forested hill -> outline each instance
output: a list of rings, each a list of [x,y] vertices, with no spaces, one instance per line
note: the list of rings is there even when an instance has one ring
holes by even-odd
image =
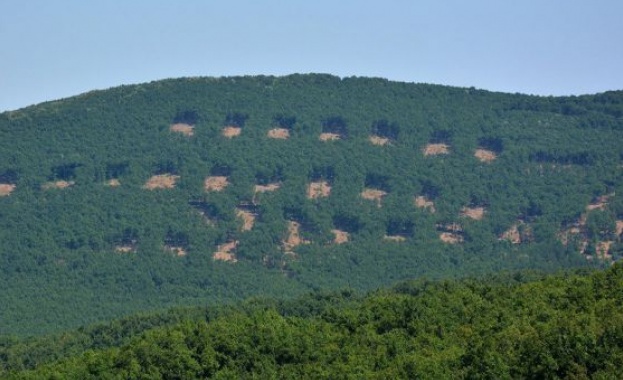
[[[616,264],[606,271],[539,277],[521,275],[492,277],[478,280],[405,282],[389,290],[380,290],[363,297],[348,292],[309,295],[293,301],[256,300],[228,310],[192,309],[131,319],[56,336],[0,344],[0,374],[3,378],[28,379],[230,378],[295,379],[309,378],[418,379],[618,379],[623,361],[623,265]],[[186,316],[173,322],[175,316]]]
[[[495,93],[472,89],[313,74],[278,77],[187,78],[119,87],[0,114],[0,288],[0,334],[30,335],[60,330],[137,312],[179,305],[228,303],[258,294],[288,298],[309,290],[347,288],[366,290],[420,276],[435,278],[491,273],[503,269],[536,268],[546,270],[580,266],[608,266],[623,255],[623,91],[576,97],[540,97]]]

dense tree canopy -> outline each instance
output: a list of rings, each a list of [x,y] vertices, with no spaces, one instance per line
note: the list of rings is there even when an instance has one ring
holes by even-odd
[[[366,78],[341,78],[316,74],[308,75],[176,79],[115,88],[0,114],[0,287],[0,335],[30,335],[62,330],[137,312],[175,306],[231,302],[257,294],[293,297],[306,291],[347,287],[365,291],[401,280],[420,277],[443,278],[489,273],[504,269],[536,268],[546,270],[583,266],[608,266],[622,256],[623,202],[623,92],[572,97],[539,97]]]
[[[106,378],[346,378],[409,379],[421,378],[488,379],[619,378],[623,359],[623,266],[618,264],[605,271],[544,276],[527,272],[463,281],[425,281],[405,282],[389,290],[379,290],[362,297],[351,292],[312,294],[292,301],[252,300],[233,308],[176,310],[166,314],[137,317],[53,337],[7,342],[0,346],[4,377],[19,379],[57,378],[85,379]]]

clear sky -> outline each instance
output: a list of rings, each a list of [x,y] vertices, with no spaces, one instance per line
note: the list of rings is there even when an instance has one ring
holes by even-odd
[[[623,0],[218,0],[0,0],[0,111],[17,109],[32,104],[74,95],[91,90],[181,76],[216,76],[321,72],[344,76],[376,76],[401,81],[478,87],[487,90],[545,95],[581,94],[623,89]]]

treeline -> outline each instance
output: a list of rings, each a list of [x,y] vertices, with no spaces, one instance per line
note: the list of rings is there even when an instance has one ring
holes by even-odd
[[[207,317],[190,310],[186,320],[140,332],[134,336],[110,337],[111,344],[100,347],[86,345],[53,363],[44,353],[38,366],[23,360],[28,356],[15,344],[4,347],[2,357],[14,357],[13,364],[3,360],[4,377],[14,379],[57,378],[347,378],[479,378],[490,379],[513,378],[618,378],[623,359],[623,266],[616,264],[608,270],[541,276],[526,273],[457,281],[419,281],[403,283],[389,290],[380,290],[363,297],[356,296],[349,292],[309,296],[290,302],[259,300]],[[45,343],[50,351],[63,346],[64,341],[59,339]],[[68,333],[66,341],[80,333]]]
[[[255,294],[294,296],[308,290],[347,287],[364,290],[424,275],[437,278],[489,273],[502,269],[538,268],[545,270],[582,266],[606,266],[623,256],[623,246],[617,221],[623,221],[622,122],[623,93],[616,92],[578,97],[546,98],[364,78],[339,78],[327,75],[294,75],[286,77],[203,78],[170,80],[116,88],[0,114],[0,200],[0,305],[0,334],[28,335],[60,330],[137,312],[184,304],[232,302]],[[290,222],[298,222],[301,243],[290,251],[284,247]],[[308,198],[309,184],[315,180],[331,187],[328,196]],[[214,261],[214,253],[225,244],[233,244],[231,262]],[[227,177],[222,191],[206,191],[206,177]],[[256,217],[251,230],[244,229],[239,209]],[[347,242],[336,245],[334,229],[349,233]],[[287,139],[269,137],[269,131],[277,128],[287,131]],[[605,195],[604,204],[587,213],[586,207]],[[520,240],[499,239],[515,227]],[[481,221],[468,216],[470,209],[483,210]],[[279,185],[274,191],[256,192],[257,186]],[[367,189],[380,196],[370,201],[361,195]],[[432,206],[419,207],[414,199],[420,196]],[[490,162],[474,156],[478,149],[484,150]],[[148,181],[156,175],[156,188],[148,191]],[[225,127],[234,135],[223,136]]]

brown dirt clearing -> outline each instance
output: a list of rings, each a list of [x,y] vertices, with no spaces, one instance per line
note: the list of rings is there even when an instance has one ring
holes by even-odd
[[[231,126],[227,126],[222,129],[222,135],[227,138],[232,138],[240,135],[242,130],[238,127]]]
[[[176,246],[165,245],[165,250],[169,251],[176,255],[176,256],[181,257],[186,256],[187,254],[186,250],[182,247]]]
[[[0,196],[7,196],[9,195],[15,190],[16,186],[17,185],[11,184],[4,184],[0,183]]]
[[[492,151],[481,148],[477,148],[474,154],[474,156],[477,158],[482,162],[487,162],[485,163],[491,162],[497,158],[497,155]]]
[[[381,207],[381,202],[383,197],[387,195],[387,192],[383,191],[384,190],[372,189],[364,189],[366,190],[362,191],[360,195],[363,199],[376,201],[378,207]]]
[[[143,188],[148,190],[161,189],[170,189],[174,188],[176,183],[180,176],[176,175],[168,174],[162,174],[160,175],[155,175],[150,178],[145,184]]]
[[[170,131],[173,132],[180,133],[186,136],[190,137],[194,135],[194,127],[188,124],[182,123],[177,123],[170,126]]]
[[[437,229],[442,231],[455,233],[462,232],[463,232],[463,229],[461,225],[457,223],[449,223],[445,224],[436,224]]]
[[[570,238],[574,235],[581,234],[583,229],[586,225],[589,213],[594,210],[605,210],[608,204],[609,198],[615,194],[608,194],[597,197],[595,200],[585,207],[586,212],[581,214],[578,220],[574,224],[567,228],[561,230],[557,233],[557,237],[564,246],[568,245]],[[616,221],[616,227],[617,235],[623,234],[623,221]]]
[[[424,196],[416,196],[414,200],[416,207],[421,208],[428,209],[431,213],[435,213],[436,211],[434,204],[434,202],[429,200]]]
[[[334,238],[333,242],[336,244],[341,244],[345,243],[349,241],[349,233],[341,230],[335,229],[334,229],[330,231],[334,234]]]
[[[428,144],[423,150],[424,155],[426,156],[444,154],[449,154],[449,145],[441,143],[437,144]]]
[[[112,187],[117,187],[121,185],[120,181],[117,179],[111,179],[105,183],[107,184],[105,185]]]
[[[69,181],[59,180],[61,181],[49,182],[45,183],[42,187],[44,190],[51,189],[64,189],[72,186],[76,183],[73,181]]]
[[[243,224],[241,228],[241,231],[248,231],[252,229],[254,225],[256,217],[256,215],[248,211],[241,209],[237,208],[239,209],[236,209],[236,216],[242,220]]]
[[[607,195],[605,195],[598,197],[595,201],[591,203],[586,207],[586,211],[599,210],[604,210],[606,207],[608,203],[609,198],[613,195],[611,194]]]
[[[342,138],[340,134],[334,133],[321,133],[319,137],[320,140],[323,141],[332,141],[339,140]]]
[[[270,192],[275,191],[281,187],[281,184],[277,183],[270,183],[272,184],[262,185],[255,185],[254,190],[255,193],[259,193]]]
[[[226,176],[210,176],[205,179],[204,184],[204,190],[207,191],[221,191],[225,189],[228,185],[229,184],[228,179]]]
[[[390,142],[391,141],[387,138],[382,137],[375,135],[371,135],[368,140],[374,145],[383,146],[388,145]]]
[[[238,244],[238,241],[231,241],[218,246],[217,251],[213,255],[213,260],[217,260],[235,263],[238,261],[233,252],[236,248]]]
[[[385,235],[383,239],[387,241],[399,242],[403,242],[407,240],[406,239],[404,236],[394,235]]]
[[[288,221],[288,234],[286,239],[282,242],[285,253],[292,254],[294,253],[293,250],[296,246],[303,244],[309,244],[310,242],[303,239],[300,235],[300,224],[295,221]]]
[[[597,257],[603,260],[608,260],[612,258],[612,256],[610,253],[610,249],[614,242],[612,241],[602,241],[597,244],[596,249],[596,253]]]
[[[119,253],[135,253],[136,251],[136,247],[132,245],[118,245],[120,246],[115,246],[115,251]]]
[[[317,182],[311,182],[307,187],[307,199],[314,199],[322,197],[328,197],[331,191],[331,187],[328,182],[324,181]]]
[[[444,232],[440,234],[440,240],[445,243],[452,244],[457,244],[463,242],[463,237],[457,234],[449,232]]]
[[[278,139],[287,139],[290,137],[290,133],[288,129],[282,128],[275,128],[268,131],[267,135],[269,138]]]
[[[485,208],[483,207],[473,207],[475,208],[464,207],[461,211],[461,216],[463,216],[468,217],[475,220],[482,220],[484,216],[485,212]]]
[[[515,224],[512,226],[507,230],[499,236],[499,240],[506,240],[512,243],[513,244],[520,244],[522,241],[521,236],[519,232],[518,226],[519,225]]]

